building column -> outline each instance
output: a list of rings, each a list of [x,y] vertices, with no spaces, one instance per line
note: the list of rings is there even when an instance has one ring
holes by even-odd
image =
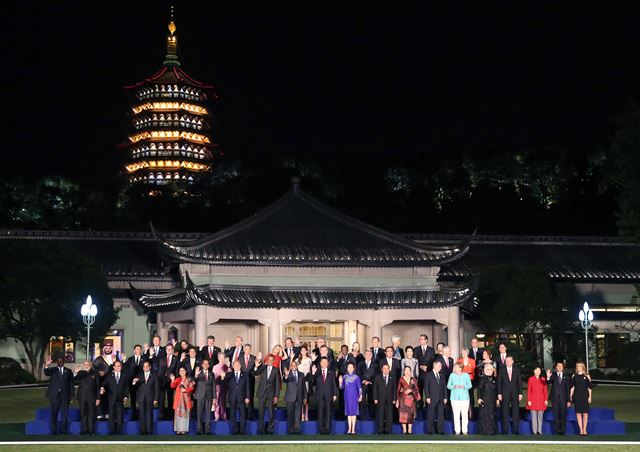
[[[382,328],[380,319],[380,315],[379,310],[375,309],[373,311],[372,309],[372,314],[370,334],[371,338],[370,339],[377,336],[378,337],[382,340],[381,335],[382,337],[382,332],[381,328]]]
[[[156,321],[157,331],[158,336],[160,336],[161,340],[161,344],[167,344],[168,340],[168,327],[165,323],[162,318],[162,313],[158,312]]]
[[[207,330],[207,306],[203,305],[198,305],[194,307],[194,320],[195,326],[194,345],[201,347],[206,344]]]
[[[454,362],[458,358],[460,351],[460,311],[457,306],[453,306],[448,308],[448,326],[447,324],[448,345],[451,350],[451,357],[454,358]]]
[[[267,347],[268,352],[270,353],[272,348],[277,344],[280,344],[282,340],[281,336],[280,313],[279,309],[273,309],[271,323],[269,326],[269,343]]]

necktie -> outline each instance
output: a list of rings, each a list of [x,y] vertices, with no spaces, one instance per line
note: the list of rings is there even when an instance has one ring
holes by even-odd
[[[248,365],[249,357],[247,354],[245,357],[245,368],[246,368],[250,367]]]
[[[388,382],[388,375],[385,375],[385,386],[387,386]]]
[[[236,372],[236,384],[238,384],[239,380],[239,374],[240,373]]]
[[[298,371],[294,372],[294,376],[296,384],[298,381],[298,377],[297,372]]]
[[[239,349],[237,346],[234,352],[234,356],[233,361],[234,362],[238,359],[239,353]]]
[[[370,363],[368,361],[366,364],[366,368],[368,371]]]
[[[424,346],[422,347],[423,357],[426,353],[426,348]]]
[[[503,355],[501,355],[501,359],[503,364],[505,364],[505,356]]]
[[[271,378],[270,377],[271,370],[271,366],[268,366],[267,369],[267,379]]]
[[[439,384],[439,373],[437,372],[435,372],[436,379],[438,384]]]
[[[62,377],[63,373],[63,367],[58,368],[60,369],[60,374]]]
[[[116,384],[119,384],[119,373],[116,373]]]
[[[145,372],[145,383],[149,382],[148,381],[148,378],[149,374]]]
[[[204,376],[205,374],[205,382],[209,381],[208,380],[208,372],[205,372]]]
[[[167,367],[170,367],[171,361],[171,357],[172,355],[171,354],[167,356]]]
[[[508,370],[508,374],[509,380],[510,382],[512,378],[512,372],[511,368],[506,369]]]
[[[139,366],[139,356],[136,356],[136,366]]]
[[[326,380],[326,370],[323,369],[323,384]]]
[[[559,381],[561,384],[562,380],[562,373],[560,373],[558,374],[559,378]]]

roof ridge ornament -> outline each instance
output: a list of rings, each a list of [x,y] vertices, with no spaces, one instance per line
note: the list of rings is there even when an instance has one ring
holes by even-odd
[[[180,62],[177,51],[177,37],[175,34],[177,28],[175,24],[174,17],[174,7],[175,6],[171,5],[170,14],[170,21],[168,25],[168,29],[170,33],[167,37],[167,53],[165,57],[163,64],[166,66],[180,66]]]

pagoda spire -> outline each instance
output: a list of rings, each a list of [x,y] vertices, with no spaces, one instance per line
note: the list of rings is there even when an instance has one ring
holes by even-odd
[[[174,20],[174,9],[172,4],[171,8],[170,19],[168,26],[169,33],[167,36],[167,53],[163,62],[165,66],[180,66],[180,62],[177,51],[177,36],[175,35],[176,27]]]

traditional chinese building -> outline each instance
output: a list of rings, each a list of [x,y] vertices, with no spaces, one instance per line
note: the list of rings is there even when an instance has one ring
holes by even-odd
[[[414,345],[420,333],[428,333],[431,343],[446,342],[456,351],[476,336],[484,346],[504,340],[519,342],[525,336],[515,331],[488,331],[478,319],[474,296],[474,281],[483,266],[502,263],[517,266],[535,264],[544,266],[553,282],[574,285],[582,299],[593,307],[598,334],[593,352],[598,368],[616,368],[616,351],[621,343],[639,340],[640,308],[635,287],[640,283],[640,246],[612,237],[523,236],[493,235],[394,234],[364,223],[326,205],[304,192],[296,180],[289,191],[263,210],[237,224],[213,233],[0,230],[0,240],[51,240],[100,262],[121,315],[109,334],[117,349],[129,353],[134,344],[148,342],[156,332],[165,340],[173,337],[201,345],[208,334],[215,334],[219,345],[239,334],[257,350],[265,352],[288,336],[308,341],[324,336],[332,348],[357,341],[368,345],[372,336],[380,336],[386,345],[395,333],[402,337],[402,345]],[[23,354],[18,343],[7,341],[0,343],[0,354],[21,359]],[[550,366],[549,345],[538,336],[539,355]],[[76,345],[58,337],[54,346],[74,350]]]
[[[194,182],[203,173],[211,170],[214,152],[216,146],[211,133],[209,101],[215,94],[212,86],[195,80],[182,69],[178,51],[178,45],[175,22],[171,20],[168,27],[167,52],[162,68],[152,76],[125,88],[133,93],[135,99],[130,111],[131,129],[127,142],[123,146],[128,154],[125,169],[129,182],[158,186],[174,183],[183,188]]]

